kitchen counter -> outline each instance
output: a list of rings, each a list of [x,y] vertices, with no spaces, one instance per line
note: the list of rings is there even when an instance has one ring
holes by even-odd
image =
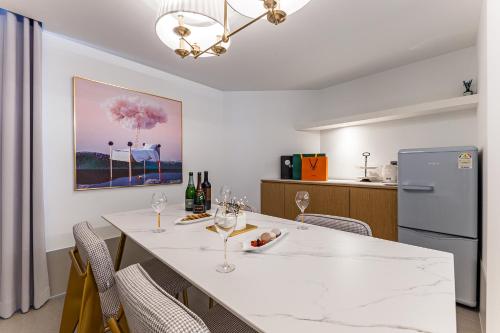
[[[357,187],[372,188],[376,188],[397,189],[397,184],[393,184],[378,182],[361,182],[357,180],[347,180],[331,179],[327,181],[310,181],[287,179],[263,179],[262,182],[277,182],[293,184],[316,185],[327,185],[346,186]]]

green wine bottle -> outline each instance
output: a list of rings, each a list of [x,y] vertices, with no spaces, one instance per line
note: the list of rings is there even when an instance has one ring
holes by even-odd
[[[205,201],[205,193],[201,185],[201,172],[198,172],[197,179],[197,186],[195,195],[193,208],[193,212],[197,214],[204,213],[206,212]]]
[[[193,211],[194,202],[196,191],[195,186],[194,188],[193,172],[189,172],[189,180],[185,195],[185,210],[188,211]]]

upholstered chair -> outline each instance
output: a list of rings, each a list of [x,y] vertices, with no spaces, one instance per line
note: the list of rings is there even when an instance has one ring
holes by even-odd
[[[254,333],[256,332],[218,304],[201,318],[187,308],[158,285],[138,263],[121,270],[116,274],[116,278],[119,296],[127,318],[130,332],[135,333],[240,333]],[[119,327],[111,320],[110,327],[113,333],[122,333]]]
[[[115,279],[115,267],[108,248],[104,240],[99,237],[88,222],[83,222],[74,226],[73,230],[76,246],[70,253],[72,264],[66,297],[61,321],[60,332],[65,333],[73,332],[76,327],[79,333],[90,332],[94,333],[103,330],[111,318],[120,321],[122,317]],[[190,285],[187,281],[165,265],[155,259],[144,261],[143,266],[152,278],[167,292],[177,296],[181,291],[185,291]]]
[[[372,232],[369,225],[361,221],[354,219],[344,217],[328,215],[316,214],[301,214],[295,219],[301,222],[303,217],[304,224],[305,223],[325,227],[342,231],[354,233],[367,236],[372,236]]]

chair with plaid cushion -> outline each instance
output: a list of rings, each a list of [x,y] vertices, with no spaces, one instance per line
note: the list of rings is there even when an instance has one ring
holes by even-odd
[[[305,223],[325,227],[342,231],[354,233],[367,236],[372,236],[372,232],[370,226],[364,222],[355,219],[337,216],[317,214],[300,214],[296,219],[296,221],[302,222],[302,215]]]
[[[123,269],[116,273],[117,286],[120,299],[127,317],[128,326],[131,333],[229,333],[254,333],[256,332],[219,305],[210,310],[207,315],[201,318],[187,308],[158,285],[138,263]],[[112,320],[110,326],[112,333],[123,333]]]
[[[99,237],[88,222],[83,222],[74,226],[73,230],[76,246],[72,253],[72,273],[75,268],[83,278],[75,279],[71,272],[60,328],[61,333],[72,332],[77,325],[78,333],[93,332],[103,329],[111,318],[119,321],[122,317],[114,275],[115,269],[109,250],[104,240]],[[172,270],[155,259],[151,259],[143,263],[148,272],[167,292],[176,295],[190,286],[188,282]]]

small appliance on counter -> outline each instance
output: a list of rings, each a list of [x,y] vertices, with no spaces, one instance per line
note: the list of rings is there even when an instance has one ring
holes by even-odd
[[[447,148],[413,149],[400,150],[398,156],[399,169],[398,202],[398,236],[399,242],[453,253],[456,284],[456,302],[472,307],[477,306],[477,287],[479,242],[478,233],[478,149],[474,147],[449,147]]]
[[[293,177],[293,156],[289,155],[291,156],[281,156],[280,161],[281,161],[280,165],[281,171],[281,179],[292,179]]]
[[[396,161],[391,161],[389,165],[385,165],[381,167],[381,172],[382,182],[387,183],[393,184],[397,184],[398,166],[398,162]]]

